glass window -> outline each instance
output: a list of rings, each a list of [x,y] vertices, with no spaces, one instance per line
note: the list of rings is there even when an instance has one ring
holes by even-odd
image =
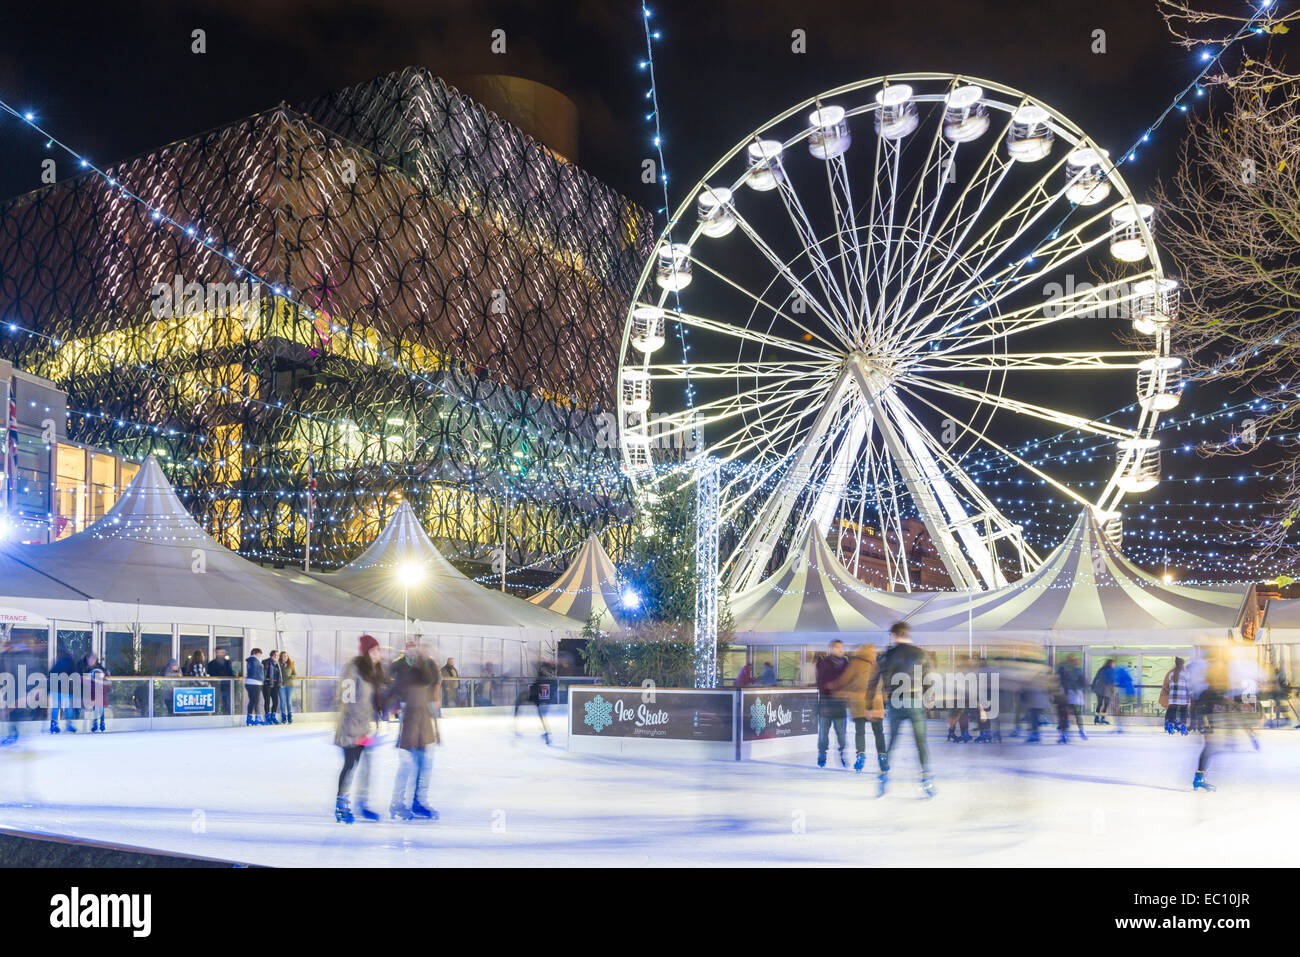
[[[179,629],[179,664],[183,673],[188,673],[193,662],[196,653],[201,654],[205,669],[209,658],[209,641],[206,627],[200,626],[187,626],[181,625]]]
[[[114,456],[102,453],[91,453],[90,522],[96,521],[109,511],[116,502],[117,494],[116,478],[117,460]]]
[[[230,661],[235,675],[242,675],[243,663],[245,656],[245,639],[242,630],[216,628],[213,651],[215,657],[218,649],[225,649],[227,657]]]
[[[79,664],[93,648],[93,633],[89,624],[62,622],[58,622],[56,632],[56,657],[68,654]]]
[[[782,648],[778,653],[777,665],[778,682],[783,685],[798,685],[800,681],[800,668],[801,652],[797,649]]]
[[[50,452],[40,437],[17,432],[15,507],[20,511],[46,514],[50,512],[49,492],[50,476]]]
[[[130,462],[123,460],[120,465],[120,490],[125,490],[135,478],[138,473],[140,466],[139,464]]]
[[[138,657],[135,650],[133,625],[115,623],[105,625],[105,660],[112,675],[126,676],[140,674]]]
[[[339,659],[338,633],[334,631],[313,631],[310,635],[310,658],[307,673],[313,676],[338,676],[342,663]],[[345,660],[355,657],[359,650],[356,644],[343,655]]]
[[[87,508],[88,492],[86,466],[86,451],[82,448],[61,443],[56,446],[55,501],[53,535],[54,539],[61,539],[83,530],[87,524]]]
[[[146,624],[141,626],[140,649],[141,674],[150,675],[159,675],[164,671],[168,662],[172,657],[172,635],[170,626],[163,624]]]
[[[719,660],[720,672],[719,677],[720,683],[727,684],[733,683],[735,679],[746,664],[747,652],[744,646],[729,645],[720,647],[719,654]]]

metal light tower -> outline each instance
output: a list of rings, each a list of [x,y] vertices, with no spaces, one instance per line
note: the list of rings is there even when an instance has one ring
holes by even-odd
[[[719,475],[718,462],[708,457],[703,457],[697,467],[696,496],[696,541],[695,545],[696,603],[694,640],[698,659],[696,671],[696,687],[711,688],[717,685],[718,575],[718,527]]]

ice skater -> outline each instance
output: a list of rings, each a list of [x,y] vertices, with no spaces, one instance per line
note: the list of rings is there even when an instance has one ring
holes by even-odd
[[[244,682],[247,706],[246,721],[246,726],[259,725],[263,723],[259,716],[262,702],[262,687],[265,673],[262,661],[262,652],[260,648],[253,648],[245,663]]]
[[[263,702],[264,722],[269,725],[276,725],[280,723],[276,716],[278,707],[281,676],[278,651],[273,650],[267,655],[264,665],[264,679],[262,688]]]
[[[438,742],[438,737],[432,718],[432,709],[442,676],[436,664],[424,654],[422,643],[417,636],[413,655],[407,654],[407,666],[396,675],[389,690],[390,699],[400,704],[401,710],[397,746],[401,754],[390,811],[391,818],[405,820],[418,818],[438,820],[438,812],[428,806],[427,790],[429,781],[430,747]],[[412,799],[407,803],[408,793]]]
[[[883,773],[889,770],[883,729],[884,707],[883,698],[878,685],[873,696],[869,699],[866,693],[878,668],[878,656],[874,645],[868,643],[858,646],[848,658],[846,666],[832,688],[845,703],[854,722],[856,755],[853,767],[855,772],[863,772],[866,759],[866,727],[869,722],[872,729],[879,771]]]
[[[518,722],[520,707],[525,704],[529,704],[535,707],[542,730],[542,737],[547,747],[551,746],[551,738],[545,719],[542,703],[543,687],[549,691],[551,675],[546,665],[539,664],[538,674],[525,691],[516,698],[514,711],[515,733],[516,737],[520,736]]]
[[[1096,704],[1094,712],[1094,725],[1110,724],[1105,716],[1114,694],[1115,682],[1115,659],[1106,659],[1094,676],[1091,687],[1096,699]]]
[[[356,815],[367,821],[378,821],[380,816],[367,806],[370,778],[370,750],[376,741],[375,725],[387,683],[382,664],[378,640],[366,633],[359,638],[359,655],[347,662],[342,671],[339,689],[340,710],[334,743],[343,751],[343,764],[338,781],[335,815],[337,822],[353,823]],[[357,811],[354,816],[350,803],[354,776],[356,780]]]
[[[836,691],[836,684],[847,666],[843,641],[836,639],[830,643],[830,653],[816,661],[816,684],[819,692],[818,709],[818,766],[825,768],[831,730],[834,730],[838,745],[841,765],[847,768],[847,761],[844,753],[847,718],[846,700]]]
[[[1189,717],[1190,693],[1185,660],[1181,657],[1176,657],[1174,666],[1164,677],[1159,702],[1160,706],[1165,707],[1165,731],[1171,735],[1178,733],[1185,736],[1189,733],[1188,723]]]
[[[83,677],[83,694],[86,705],[85,711],[91,716],[90,733],[106,732],[105,718],[109,687],[109,678],[108,669],[92,650],[84,658],[81,667]]]
[[[920,787],[924,796],[932,798],[936,792],[929,771],[926,737],[926,714],[924,696],[925,678],[930,668],[926,654],[912,643],[909,625],[900,621],[891,626],[890,633],[893,643],[880,659],[867,691],[867,699],[873,699],[878,689],[888,686],[885,702],[889,728],[889,737],[886,752],[887,765],[898,736],[899,725],[905,721],[911,724],[921,767]],[[888,767],[880,771],[878,796],[883,797],[887,787]]]
[[[1087,685],[1085,676],[1076,656],[1068,655],[1056,669],[1057,685],[1057,695],[1056,702],[1058,722],[1057,726],[1059,735],[1058,743],[1067,744],[1071,716],[1072,715],[1081,741],[1086,739],[1082,718],[1082,712],[1086,706]]]
[[[75,733],[77,729],[72,722],[78,716],[75,704],[76,695],[73,689],[81,683],[81,678],[77,671],[77,665],[71,651],[62,651],[49,672],[50,686],[50,697],[54,705],[50,712],[50,733],[55,734],[60,733],[59,718],[61,713],[65,723],[65,730],[70,733]]]

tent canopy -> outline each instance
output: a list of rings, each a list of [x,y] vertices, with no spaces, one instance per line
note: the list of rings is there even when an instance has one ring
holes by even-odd
[[[528,601],[574,620],[585,623],[594,613],[603,625],[618,629],[621,623],[614,609],[622,607],[617,571],[597,535],[593,534],[580,548],[562,575],[551,587],[530,597]]]
[[[735,622],[736,641],[749,644],[769,644],[798,634],[800,641],[818,638],[879,638],[895,622],[901,620],[929,600],[930,595],[878,591],[859,580],[840,562],[812,522],[805,529],[801,546],[792,550],[778,570],[752,587],[732,597],[729,606]]]
[[[1292,643],[1300,641],[1300,599],[1272,599],[1268,601],[1260,631],[1262,636],[1271,641]]]
[[[938,633],[955,640],[969,632],[980,638],[1033,636],[1059,645],[1073,640],[1165,645],[1226,638],[1239,628],[1253,598],[1251,585],[1224,585],[1211,588],[1167,584],[1129,562],[1101,530],[1091,510],[1084,510],[1063,542],[1035,572],[1006,587],[986,592],[938,594],[907,619],[920,640],[933,639]]]
[[[572,621],[547,609],[479,585],[460,572],[438,550],[423,529],[410,504],[404,501],[375,541],[353,561],[339,570],[310,576],[379,605],[400,617],[409,606],[409,617],[426,624],[568,632],[574,630]],[[416,574],[415,579],[404,585],[403,574],[408,568]]]
[[[172,620],[180,607],[196,625],[218,616],[218,622],[264,628],[277,614],[322,615],[353,619],[394,619],[391,612],[316,582],[291,582],[247,560],[217,542],[197,522],[181,502],[152,455],[111,510],[87,529],[50,545],[7,545],[1,555],[4,569],[27,569],[12,579],[6,576],[0,587],[5,595],[48,595],[52,598],[74,597],[107,604],[99,615],[134,618],[138,614]],[[229,616],[237,612],[250,613],[236,621]],[[59,594],[52,582],[68,591]]]

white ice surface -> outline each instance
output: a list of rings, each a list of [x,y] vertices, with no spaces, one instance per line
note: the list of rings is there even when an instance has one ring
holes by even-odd
[[[0,826],[252,863],[286,866],[413,865],[945,865],[964,866],[1293,865],[1300,857],[1295,800],[1300,791],[1300,730],[1262,731],[1257,754],[1242,736],[1211,765],[1216,794],[1194,793],[1190,787],[1200,737],[1170,738],[1155,729],[1098,733],[1063,746],[1045,729],[1043,744],[961,745],[944,742],[941,723],[930,724],[938,797],[920,800],[913,743],[899,740],[889,795],[877,800],[875,775],[816,769],[813,759],[742,763],[638,760],[568,754],[563,748],[563,716],[550,718],[559,747],[544,747],[534,719],[523,723],[526,737],[515,739],[510,718],[458,716],[442,720],[445,743],[435,750],[431,803],[441,812],[441,822],[335,824],[331,810],[341,757],[326,725],[139,733],[27,735],[17,747],[0,750]],[[371,792],[378,810],[386,808],[397,762],[391,735],[377,752]]]

